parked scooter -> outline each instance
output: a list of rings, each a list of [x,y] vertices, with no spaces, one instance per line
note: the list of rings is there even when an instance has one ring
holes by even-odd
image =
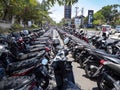
[[[39,86],[35,78],[35,76],[13,76],[15,77],[11,77],[1,80],[0,83],[0,90],[43,90],[41,86]]]
[[[120,90],[120,64],[114,63],[109,61],[103,60],[100,61],[101,65],[103,65],[103,67],[100,73],[100,75],[97,80],[97,84],[99,89],[102,90]]]
[[[73,90],[80,90],[75,84],[74,77],[72,69],[72,64],[71,66],[72,61],[68,61],[66,56],[68,55],[69,50],[62,49],[60,50],[59,51],[53,60],[52,65],[52,66],[54,70],[55,77],[58,90],[64,90],[68,89]]]
[[[100,60],[103,59],[105,59],[112,62],[116,63],[120,63],[119,56],[120,55],[114,55],[108,54],[100,50],[95,49],[93,50],[92,48],[90,51],[89,49],[89,54],[90,54],[88,58],[83,62],[85,63],[86,61],[85,69],[86,75],[90,78],[96,77],[99,76],[100,71],[102,67],[101,63],[100,65]]]

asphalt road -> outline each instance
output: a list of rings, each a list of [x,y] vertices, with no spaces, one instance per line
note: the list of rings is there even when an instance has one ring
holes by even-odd
[[[74,62],[72,63],[73,67],[73,71],[76,84],[78,86],[82,89],[80,90],[98,90],[96,81],[91,80],[85,76],[85,72],[84,69],[82,69],[80,68],[78,63]],[[55,30],[53,32],[53,38],[56,37],[56,34],[60,40],[62,47],[64,45],[62,40],[59,36],[58,32]],[[74,60],[73,59],[71,55],[70,53],[68,56],[69,61],[70,60]]]

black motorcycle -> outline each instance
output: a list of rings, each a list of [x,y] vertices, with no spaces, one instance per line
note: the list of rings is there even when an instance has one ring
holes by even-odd
[[[103,66],[102,71],[101,69],[100,75],[97,80],[97,84],[99,89],[102,90],[120,90],[120,74],[119,76],[120,72],[120,64],[115,63],[108,61],[102,60],[101,63]]]
[[[75,84],[74,77],[72,69],[72,64],[71,66],[72,61],[68,61],[66,56],[68,55],[68,51],[70,50],[66,50],[62,49],[63,50],[59,50],[59,51],[53,60],[52,65],[54,72],[55,77],[58,90],[64,90],[68,89],[73,90],[80,90]]]
[[[36,82],[35,76],[16,76],[12,77],[6,78],[0,81],[0,90],[43,90],[41,86],[39,86],[37,80]]]
[[[114,55],[108,54],[105,52],[101,50],[96,49],[93,49],[89,50],[89,52],[90,56],[83,62],[86,62],[85,70],[86,74],[89,78],[91,78],[99,76],[100,71],[103,66],[100,64],[100,60],[103,59],[105,59],[112,62],[119,63],[120,62],[119,59],[119,55]],[[114,59],[115,58],[117,59]]]

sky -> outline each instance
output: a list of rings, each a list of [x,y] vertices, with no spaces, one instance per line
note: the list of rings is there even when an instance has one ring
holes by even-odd
[[[120,4],[120,0],[78,0],[78,2],[76,4],[72,5],[72,17],[76,16],[75,15],[75,7],[79,7],[78,11],[78,15],[81,15],[81,9],[84,8],[84,10],[83,15],[86,16],[87,16],[88,12],[88,10],[94,10],[94,13],[101,9],[103,7],[108,5],[119,4]],[[64,6],[60,6],[56,3],[53,7],[50,8],[52,9],[48,10],[52,12],[52,14],[50,14],[50,16],[53,20],[57,22],[57,23],[61,21],[62,18],[64,18]],[[40,2],[43,0],[38,0]]]

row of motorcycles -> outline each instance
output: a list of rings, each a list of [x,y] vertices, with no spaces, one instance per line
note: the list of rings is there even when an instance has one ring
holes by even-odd
[[[0,37],[0,90],[50,90],[49,88],[50,80],[54,80],[55,79],[57,87],[58,90],[68,90],[66,89],[75,90],[81,90],[75,84],[74,77],[72,69],[72,61],[68,61],[66,56],[67,56],[70,51],[74,49],[66,49],[60,45],[60,42],[58,38],[57,39],[53,39],[53,34],[54,28],[50,28],[52,29],[46,30],[46,31],[41,29],[29,31],[28,30],[24,30],[19,32],[12,32],[6,35],[1,34]],[[53,75],[54,77],[51,76]]]
[[[48,64],[50,59],[50,53],[51,37],[52,32],[50,31],[43,32],[42,30],[34,30],[32,31],[24,30],[20,32],[12,32],[6,35],[1,35],[0,39],[0,90],[42,90],[48,87],[49,83],[49,79],[50,77],[48,71],[49,73],[49,68]]]
[[[71,53],[75,61],[75,62],[79,63],[80,67],[84,69],[87,77],[91,79],[96,79],[97,81],[98,88],[101,90],[120,90],[120,44],[120,40],[115,40],[111,42],[108,42],[109,37],[102,36],[95,34],[97,35],[92,35],[91,37],[87,38],[86,37],[87,41],[84,45],[84,43],[80,43],[81,41],[84,42],[84,40],[79,38],[80,42],[78,42],[78,36],[77,38],[74,34],[72,35],[69,33],[65,31],[59,30],[59,31],[61,38],[65,41],[68,48],[73,48]]]

